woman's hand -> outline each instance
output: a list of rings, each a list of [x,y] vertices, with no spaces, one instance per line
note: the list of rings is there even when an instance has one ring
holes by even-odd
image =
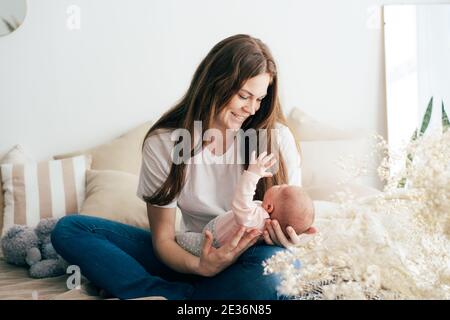
[[[285,229],[289,237],[288,239],[282,231],[280,226],[277,220],[266,219],[266,223],[265,228],[263,235],[266,244],[271,245],[275,245],[287,248],[300,244],[301,242],[300,236],[296,234],[295,230],[289,226]],[[310,227],[306,233],[313,234],[317,232],[317,231],[314,227]]]
[[[201,255],[199,259],[199,267],[198,271],[200,275],[210,277],[216,275],[230,265],[246,250],[251,246],[256,243],[261,233],[260,231],[253,229],[246,230],[243,226],[229,242],[218,248],[212,247],[213,237],[210,231],[206,231]]]

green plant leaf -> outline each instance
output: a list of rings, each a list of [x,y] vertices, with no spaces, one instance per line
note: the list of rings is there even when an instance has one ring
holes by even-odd
[[[404,188],[406,184],[406,179],[404,176],[399,182],[397,186],[397,188]]]
[[[421,126],[420,133],[419,135],[422,136],[425,132],[430,122],[433,106],[433,98],[432,96],[429,102],[425,113],[423,117]]]
[[[432,113],[433,105],[433,97],[431,97],[429,102],[425,113],[422,119],[421,127],[419,133],[417,127],[410,139],[410,142],[416,141],[418,137],[423,135],[428,127],[428,126],[430,122]],[[406,160],[405,158],[405,167],[408,168],[410,167],[413,160],[413,154],[409,153],[408,152]],[[398,188],[404,188],[406,184],[406,178],[404,177],[402,178],[401,178],[397,185]],[[448,123],[448,119],[447,117],[447,121]],[[445,113],[444,111],[443,114]]]
[[[445,111],[445,109],[443,101],[442,102],[442,124],[443,130],[450,128],[450,122],[447,115]]]
[[[409,154],[408,152],[407,157],[405,160],[405,168],[409,169],[413,161],[413,156],[410,152]],[[404,188],[406,184],[406,177],[402,177],[398,183],[397,188]],[[413,136],[413,137],[415,141],[415,136]],[[413,142],[413,139],[412,140]]]
[[[417,127],[413,134],[410,140],[411,142],[416,140],[418,135],[417,134],[418,130]]]

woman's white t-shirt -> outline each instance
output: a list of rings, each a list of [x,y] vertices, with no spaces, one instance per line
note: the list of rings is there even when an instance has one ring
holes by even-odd
[[[221,156],[215,155],[206,147],[186,165],[186,182],[180,194],[169,204],[156,207],[172,208],[179,207],[182,213],[183,231],[201,232],[204,226],[215,217],[230,210],[235,187],[243,170],[243,165],[235,162],[234,153],[238,151],[232,146]],[[138,187],[137,196],[143,200],[144,196],[151,197],[167,179],[172,163],[172,154],[174,143],[171,139],[171,131],[166,131],[151,136],[145,141]],[[300,158],[293,135],[287,127],[278,123],[274,128],[278,129],[275,137],[287,168],[288,174],[288,184],[301,186],[301,179]]]

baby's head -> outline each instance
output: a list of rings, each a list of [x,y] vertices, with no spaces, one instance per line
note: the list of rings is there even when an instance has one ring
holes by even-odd
[[[273,186],[268,189],[264,196],[262,206],[270,215],[272,219],[276,219],[279,223],[284,233],[286,233],[286,227],[291,226],[297,234],[308,233],[314,233],[315,229],[312,226],[315,214],[314,205],[312,200],[303,188],[296,186],[291,186],[284,184]]]

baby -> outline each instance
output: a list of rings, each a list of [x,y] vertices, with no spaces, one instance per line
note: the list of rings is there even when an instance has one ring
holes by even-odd
[[[176,240],[179,245],[196,256],[200,256],[204,239],[204,231],[209,230],[213,236],[213,246],[217,248],[230,240],[242,226],[263,231],[266,219],[276,219],[284,233],[287,226],[291,226],[297,234],[308,233],[314,233],[316,228],[312,227],[314,219],[314,208],[313,201],[301,187],[283,184],[273,186],[266,191],[262,202],[257,200],[253,201],[253,197],[259,180],[264,177],[271,177],[273,173],[267,172],[277,161],[272,154],[268,155],[264,151],[257,159],[253,151],[249,166],[241,176],[234,194],[231,210],[224,214],[218,216],[209,222],[203,229],[203,233],[187,232],[176,235]]]

